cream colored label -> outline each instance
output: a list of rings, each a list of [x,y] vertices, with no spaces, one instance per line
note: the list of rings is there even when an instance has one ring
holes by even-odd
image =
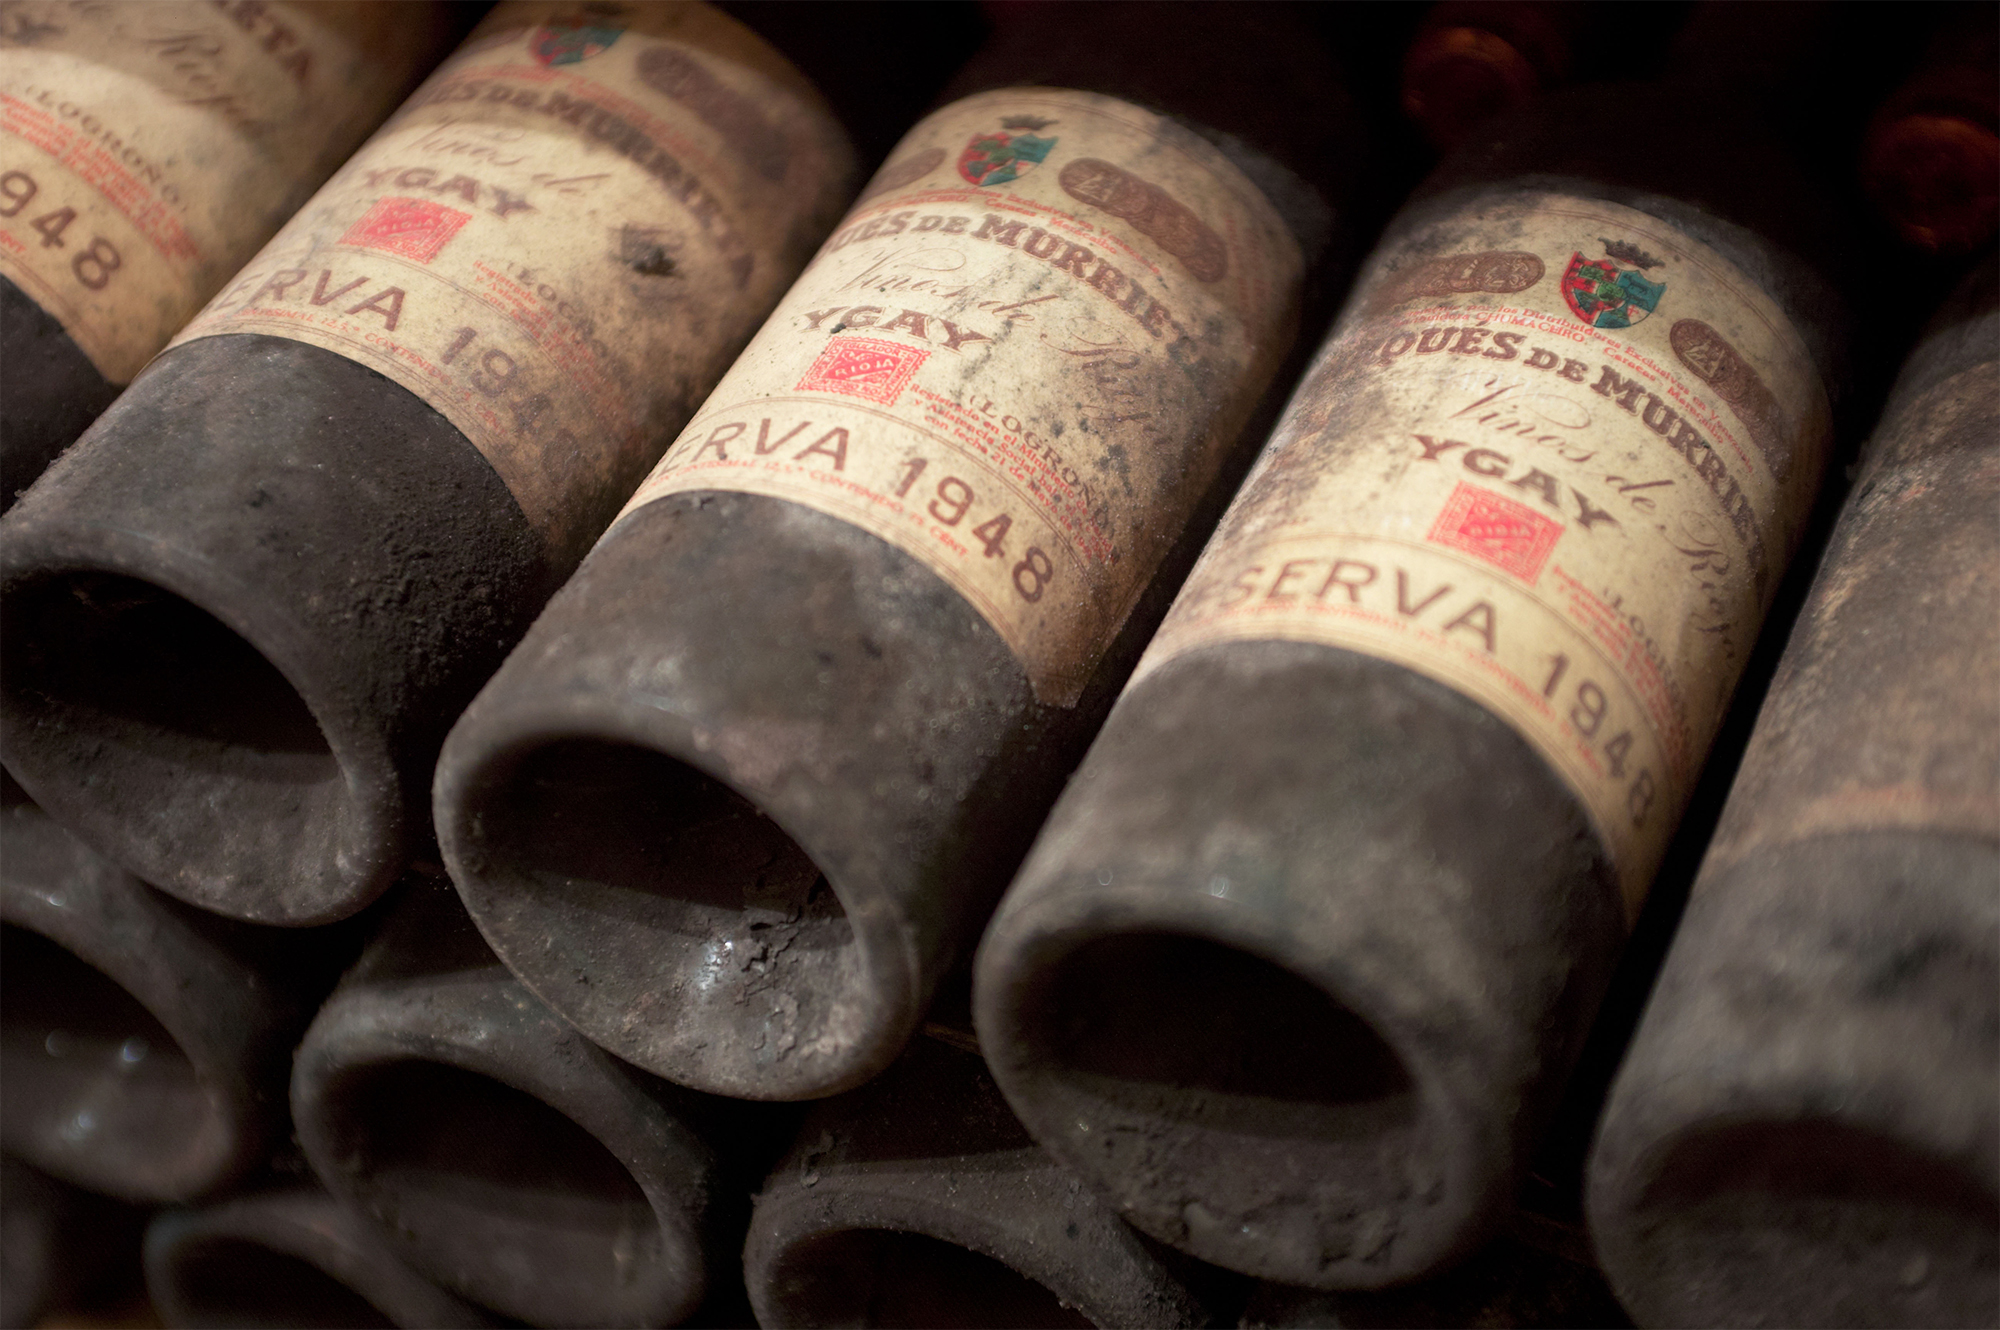
[[[1609,203],[1533,194],[1489,201],[1383,247],[1140,666],[1134,680],[1195,648],[1242,639],[1322,642],[1400,663],[1451,686],[1507,719],[1560,771],[1590,810],[1637,908],[1697,774],[1811,500],[1830,425],[1824,391],[1802,342],[1772,301],[1724,258],[1654,217]]]
[[[746,30],[705,5],[575,7],[556,3],[503,5],[175,341],[247,331],[282,336],[335,351],[380,372],[429,402],[480,449],[550,546],[577,555],[605,525],[829,228],[853,178],[851,148],[814,93]]]
[[[1288,229],[1256,187],[1207,142],[1155,115],[1108,97],[1063,90],[1008,89],[967,97],[918,124],[626,509],[693,489],[739,491],[785,498],[850,522],[921,559],[974,605],[1013,650],[1042,700],[1070,706],[1146,584],[1290,339],[1302,256]]]
[[[404,75],[315,19],[309,6],[241,0],[162,4],[143,0],[15,0],[0,7],[0,271],[55,316],[106,379],[128,381],[275,230],[301,199],[388,110]]]

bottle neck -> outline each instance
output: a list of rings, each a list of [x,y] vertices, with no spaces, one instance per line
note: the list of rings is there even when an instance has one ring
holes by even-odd
[[[1403,58],[1401,100],[1405,113],[1422,128],[1434,147],[1447,151],[1464,140],[1483,121],[1569,80],[1586,6],[1578,0],[1445,0],[1431,10]]]
[[[1906,243],[1935,254],[1968,254],[1989,247],[2000,224],[2000,91],[1993,73],[2000,60],[2000,24],[1987,6],[1967,6],[1950,11],[1932,34],[1926,55],[1907,79],[1883,101],[1870,122],[1860,156],[1862,182],[1880,210]]]

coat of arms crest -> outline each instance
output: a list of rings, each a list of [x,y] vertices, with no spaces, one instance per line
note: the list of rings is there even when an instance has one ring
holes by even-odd
[[[1629,327],[1640,322],[1656,309],[1667,285],[1645,277],[1645,271],[1662,265],[1662,261],[1629,242],[1601,239],[1607,255],[1602,259],[1588,259],[1576,251],[1562,278],[1561,289],[1570,308],[1582,320],[1595,327],[1611,329]]]
[[[1038,132],[1054,122],[1030,116],[1011,116],[1001,119],[1002,130],[974,135],[959,158],[958,167],[961,176],[975,186],[994,186],[1014,181],[1028,174],[1046,158],[1058,140],[1053,136],[1044,137]]]
[[[603,52],[615,43],[622,30],[616,27],[593,25],[586,22],[550,22],[537,29],[530,41],[530,51],[538,62],[546,66],[558,66],[578,63]]]

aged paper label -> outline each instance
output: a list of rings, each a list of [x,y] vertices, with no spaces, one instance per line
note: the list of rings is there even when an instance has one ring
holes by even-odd
[[[867,530],[920,559],[973,604],[1007,643],[1043,701],[1070,706],[1177,534],[1292,336],[1302,260],[1298,245],[1264,195],[1211,145],[1169,121],[1113,98],[1061,89],[1007,89],[970,96],[925,119],[911,132],[626,509],[690,490],[744,491],[796,501]]]
[[[1210,644],[1256,638],[1319,642],[1395,661],[1453,687],[1509,721],[1561,773],[1589,809],[1637,908],[1697,774],[1812,499],[1830,428],[1824,389],[1802,342],[1773,302],[1727,260],[1663,221],[1616,204],[1550,195],[1492,198],[1384,245],[1134,676]]]
[[[165,4],[139,0],[11,0],[0,8],[0,272],[54,315],[108,381],[125,384],[250,256],[392,105],[411,66],[365,50],[313,6],[249,0]]]
[[[479,448],[552,548],[578,556],[613,514],[831,226],[852,185],[852,150],[814,90],[755,35],[707,5],[503,4],[175,341],[251,331],[311,343],[369,366],[426,400]]]

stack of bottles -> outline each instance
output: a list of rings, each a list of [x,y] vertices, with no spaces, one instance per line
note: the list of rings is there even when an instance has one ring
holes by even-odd
[[[1964,7],[1547,2],[826,5],[689,0],[19,4],[0,10],[0,816],[1,1321],[209,1325],[1993,1325],[2000,1305],[2000,364],[1993,13]]]

